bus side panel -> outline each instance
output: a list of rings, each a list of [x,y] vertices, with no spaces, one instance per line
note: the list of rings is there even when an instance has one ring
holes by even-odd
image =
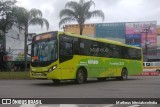
[[[134,75],[142,73],[143,70],[142,61],[135,60],[131,60],[129,61],[128,59],[127,64],[128,75]]]
[[[105,65],[103,60],[101,59],[103,58],[97,57],[90,57],[86,56],[85,58],[83,55],[83,59],[80,60],[79,58],[78,66],[76,67],[81,66],[85,66],[86,70],[87,68],[88,77],[92,77],[90,78],[95,77],[105,77],[106,76],[105,69]]]
[[[59,70],[61,75],[61,79],[74,79],[75,78],[74,74],[75,75],[77,60],[78,59],[74,56],[72,59],[65,61],[59,64]]]
[[[124,61],[119,59],[115,59],[110,58],[106,59],[106,63],[105,61],[106,65],[106,76],[109,77],[113,77],[120,76],[122,69],[124,65]]]
[[[114,59],[110,58],[108,59],[107,59],[105,63],[106,63],[106,76],[109,77],[121,76],[122,69],[125,68],[127,69],[128,73],[128,75],[132,75],[139,74],[141,73],[143,68],[142,69],[143,65],[142,67],[142,61],[134,60],[120,59]]]

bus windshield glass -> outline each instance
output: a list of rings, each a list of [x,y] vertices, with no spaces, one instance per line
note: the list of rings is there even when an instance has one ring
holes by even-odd
[[[57,49],[58,51],[57,47],[58,49],[57,44],[57,40],[49,39],[43,39],[45,40],[38,41],[34,43],[32,49],[33,49],[32,52],[32,62],[36,62],[47,61],[52,61],[57,59]]]

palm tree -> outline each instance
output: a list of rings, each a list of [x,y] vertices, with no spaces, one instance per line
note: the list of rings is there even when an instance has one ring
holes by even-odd
[[[94,5],[95,7],[95,3],[92,0],[85,2],[85,0],[80,0],[79,3],[74,1],[70,1],[66,3],[65,8],[66,9],[61,10],[59,15],[61,19],[59,23],[59,27],[64,24],[68,22],[75,21],[77,21],[79,25],[80,31],[80,35],[82,35],[83,30],[85,21],[93,17],[98,17],[102,18],[103,21],[105,17],[103,12],[100,10],[98,10],[90,11],[90,8]]]
[[[42,12],[40,10],[36,9],[32,9],[29,11],[26,9],[22,7],[15,7],[14,9],[13,7],[13,12],[15,16],[16,20],[20,30],[23,28],[24,30],[25,40],[24,45],[25,61],[25,71],[27,68],[27,47],[26,49],[27,45],[28,31],[28,27],[31,25],[40,25],[42,28],[45,23],[46,26],[48,31],[49,26],[49,22],[47,21],[48,20],[42,17]]]

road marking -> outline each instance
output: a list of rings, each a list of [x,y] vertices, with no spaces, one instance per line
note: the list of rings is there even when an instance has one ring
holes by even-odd
[[[132,106],[127,106],[130,107],[142,107],[139,105],[130,105]]]
[[[20,105],[20,107],[36,107],[36,105],[34,104],[22,104],[24,105]]]
[[[41,105],[38,107],[49,107],[49,105],[45,106],[47,105]],[[52,107],[54,107],[53,105]]]
[[[113,104],[109,104],[109,105],[102,106],[105,107],[113,107],[114,105]]]
[[[73,104],[60,104],[60,106],[58,107],[79,107],[77,105]]]

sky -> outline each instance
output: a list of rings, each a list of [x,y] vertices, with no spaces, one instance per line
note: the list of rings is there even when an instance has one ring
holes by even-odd
[[[86,21],[86,23],[105,23],[124,22],[131,22],[150,21],[157,21],[157,24],[160,25],[160,0],[93,0],[95,3],[95,8],[94,6],[90,9],[93,10],[101,10],[104,12],[105,16],[105,20],[103,21],[99,18],[93,18],[89,20]],[[16,0],[18,1],[16,5],[21,6],[29,10],[33,8],[35,8],[41,10],[43,14],[43,17],[47,19],[49,21],[50,25],[49,31],[61,30],[59,27],[59,20],[60,22],[59,14],[60,10],[64,9],[65,8],[65,4],[69,1],[80,1],[78,0]],[[37,25],[38,26],[33,26],[29,27],[29,33],[40,33],[45,32],[47,31],[44,25],[43,29]],[[68,24],[72,24],[74,23],[70,23]],[[85,0],[87,1],[89,0]]]

